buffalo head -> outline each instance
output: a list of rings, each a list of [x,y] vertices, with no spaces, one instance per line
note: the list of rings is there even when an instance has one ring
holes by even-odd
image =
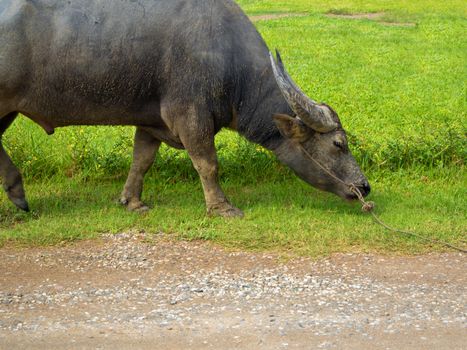
[[[277,51],[277,63],[270,54],[272,67],[276,81],[284,97],[295,115],[275,114],[273,118],[284,139],[275,152],[280,161],[286,164],[302,179],[316,188],[334,193],[343,198],[351,200],[357,198],[350,185],[356,186],[364,197],[370,193],[370,185],[361,170],[350,151],[346,135],[336,112],[329,105],[317,103],[305,95],[302,91],[293,81],[285,69],[280,56]]]

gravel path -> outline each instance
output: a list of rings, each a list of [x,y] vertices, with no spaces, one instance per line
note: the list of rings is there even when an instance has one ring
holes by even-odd
[[[458,253],[436,254],[414,257],[391,257],[355,254],[341,254],[319,260],[300,258],[285,261],[273,254],[236,252],[227,251],[208,243],[174,241],[163,235],[151,236],[136,232],[106,236],[100,241],[83,242],[63,247],[24,249],[2,248],[0,252],[0,349],[343,349],[466,349],[467,340],[466,295],[466,277],[467,257]]]

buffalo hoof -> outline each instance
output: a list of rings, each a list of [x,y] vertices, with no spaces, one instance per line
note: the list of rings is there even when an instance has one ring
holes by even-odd
[[[239,209],[229,204],[221,207],[214,207],[208,208],[207,212],[208,216],[213,217],[217,216],[227,218],[242,218],[244,217],[244,213]]]
[[[149,211],[150,208],[141,201],[139,200],[128,200],[123,198],[121,199],[120,200],[120,204],[126,206],[127,210],[130,211],[139,213],[143,213]]]

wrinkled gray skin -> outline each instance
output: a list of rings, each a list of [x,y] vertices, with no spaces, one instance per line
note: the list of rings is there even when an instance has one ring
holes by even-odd
[[[242,212],[230,204],[217,181],[218,166],[213,137],[223,126],[234,129],[251,141],[258,143],[273,151],[281,161],[289,166],[304,180],[314,186],[349,199],[355,198],[347,187],[332,179],[305,156],[299,146],[303,145],[313,156],[346,182],[354,182],[366,196],[369,191],[369,185],[347,147],[346,135],[334,113],[333,117],[339,126],[336,130],[325,133],[315,131],[297,119],[279,89],[272,70],[267,47],[254,27],[234,1],[198,0],[92,0],[0,0],[0,138],[19,112],[30,118],[51,135],[56,127],[71,125],[134,125],[136,129],[133,163],[120,200],[131,210],[148,209],[141,201],[143,177],[153,162],[161,141],[187,151],[201,179],[209,215],[241,216]],[[9,199],[21,209],[28,210],[20,174],[0,143],[0,177]]]

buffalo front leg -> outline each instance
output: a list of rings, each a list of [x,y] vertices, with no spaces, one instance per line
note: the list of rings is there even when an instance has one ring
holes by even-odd
[[[153,163],[158,149],[159,149],[161,142],[152,136],[146,131],[140,128],[136,129],[134,144],[133,160],[130,171],[121,196],[120,202],[132,211],[145,211],[149,209],[141,200],[141,196],[143,187],[144,176]]]
[[[235,217],[243,217],[243,212],[239,209],[231,205],[227,199],[218,182],[218,166],[217,157],[215,152],[214,143],[208,147],[207,146],[202,154],[199,148],[191,152],[188,150],[189,154],[194,166],[198,173],[203,187],[206,204],[207,214],[210,216]]]
[[[2,135],[7,128],[9,127],[16,117],[17,113],[12,113],[0,119],[0,176],[4,190],[5,190],[9,199],[19,208],[25,211],[29,211],[29,207],[25,197],[25,195],[22,178],[20,173],[6,152],[1,141]]]
[[[206,204],[207,214],[210,216],[235,217],[243,217],[243,212],[239,209],[230,204],[219,184],[218,179],[218,162],[214,142],[214,133],[212,129],[208,128],[204,130],[200,130],[195,127],[189,128],[187,127],[180,136],[183,144],[188,152],[194,166],[199,175],[203,187]]]

